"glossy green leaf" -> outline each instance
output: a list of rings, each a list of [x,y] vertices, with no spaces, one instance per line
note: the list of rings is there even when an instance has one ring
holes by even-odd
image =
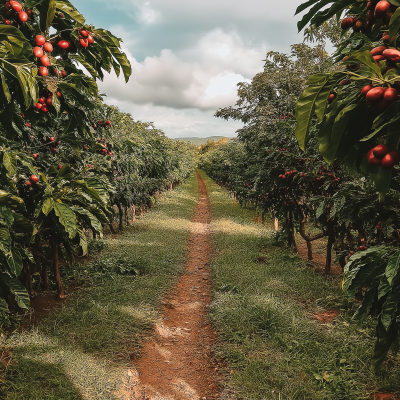
[[[49,198],[45,200],[41,209],[44,214],[45,215],[47,216],[54,208],[54,204],[55,204],[53,199],[51,198]]]
[[[19,307],[25,309],[29,309],[30,300],[28,292],[26,290],[18,280],[18,279],[10,277],[10,276],[3,272],[0,272],[0,279],[5,285],[13,296],[17,303]]]
[[[59,221],[64,228],[66,233],[69,235],[70,239],[73,239],[77,234],[77,230],[78,228],[76,222],[76,218],[74,213],[68,205],[58,202],[54,202],[54,209],[55,213],[59,220]]]
[[[3,91],[6,98],[9,103],[11,102],[11,95],[8,86],[6,82],[5,76],[2,73],[0,76],[1,76]]]
[[[25,205],[24,201],[20,198],[2,190],[0,190],[0,205],[1,205],[9,207],[14,210],[25,211]]]
[[[400,303],[400,290],[393,290],[388,296],[382,307],[381,315],[380,318],[384,327],[387,331],[396,318],[396,314],[399,309]]]
[[[377,373],[390,348],[394,342],[398,339],[398,332],[395,324],[392,324],[387,332],[380,319],[376,329],[376,335],[377,337],[374,348],[373,355],[371,362],[374,371]]]
[[[397,34],[399,32],[400,28],[400,8],[398,8],[391,17],[389,25],[389,37],[391,38]]]
[[[389,284],[392,285],[398,274],[400,266],[400,250],[394,253],[390,258],[386,267],[385,274]]]
[[[55,3],[56,8],[64,13],[69,17],[74,20],[83,25],[85,24],[85,19],[82,14],[79,13],[76,9],[70,2],[62,1],[58,1],[56,0]]]

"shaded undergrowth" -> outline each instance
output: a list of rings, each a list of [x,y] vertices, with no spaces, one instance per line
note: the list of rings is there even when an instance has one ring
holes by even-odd
[[[144,337],[158,317],[158,311],[161,298],[183,271],[191,219],[198,198],[196,177],[193,175],[182,185],[175,190],[164,194],[159,200],[153,211],[140,218],[121,235],[107,237],[93,260],[83,264],[77,264],[63,272],[63,277],[82,287],[73,292],[64,306],[38,325],[19,333],[14,333],[8,338],[3,337],[0,342],[12,355],[11,362],[0,375],[0,398],[5,400],[38,399],[42,400],[103,399],[117,399],[120,385],[127,372],[127,367],[138,354]]]
[[[214,285],[214,297],[210,317],[221,338],[216,354],[227,362],[231,374],[229,382],[228,398],[257,400],[266,399],[288,399],[338,400],[367,399],[373,391],[400,392],[400,358],[391,353],[379,376],[374,376],[370,368],[370,359],[375,338],[372,320],[359,327],[350,322],[358,303],[347,301],[340,288],[340,277],[325,277],[318,274],[299,257],[288,250],[276,247],[271,229],[252,222],[254,211],[243,209],[229,197],[226,191],[215,184],[202,173],[207,185],[212,209],[212,238],[214,245],[214,257],[212,263],[212,270]],[[331,323],[323,324],[313,318],[313,313],[319,313],[327,310],[336,310],[340,313]]]

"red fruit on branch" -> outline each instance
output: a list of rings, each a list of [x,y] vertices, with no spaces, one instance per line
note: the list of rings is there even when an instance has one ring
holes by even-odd
[[[26,22],[28,19],[28,14],[24,11],[20,11],[18,14],[18,16],[21,22]]]
[[[395,49],[388,49],[384,51],[383,51],[382,55],[388,60],[394,62],[400,62],[400,51]]]
[[[7,25],[12,25],[12,22],[10,20],[6,19],[5,21],[4,19],[4,24]]]
[[[40,102],[38,103],[45,104],[46,100],[46,98],[44,97],[40,97],[38,101]]]
[[[382,55],[377,55],[373,56],[373,58],[378,66],[379,66],[380,61],[386,60],[384,59],[386,58]]]
[[[52,97],[48,97],[46,101],[46,103],[48,106],[52,106],[53,105],[52,102]]]
[[[371,50],[371,55],[374,56],[378,55],[382,55],[383,51],[384,51],[388,48],[385,46],[380,46],[378,47],[377,47]]]
[[[43,46],[43,48],[47,53],[51,53],[53,51],[53,47],[51,43],[50,42],[46,42]]]
[[[399,151],[396,150],[388,152],[382,159],[381,162],[381,166],[385,169],[390,169],[392,168],[399,163],[400,159],[400,156]]]
[[[370,90],[374,87],[371,85],[367,85],[363,87],[360,94],[361,94],[361,96],[365,97],[369,90]]]
[[[356,19],[358,20],[354,23],[353,27],[353,31],[356,32],[360,32],[363,27],[364,23],[363,25],[363,20],[361,19]]]
[[[31,175],[30,180],[31,183],[35,183],[39,182],[39,178],[35,175]]]
[[[80,39],[80,43],[82,47],[87,48],[89,43],[88,44],[88,40],[86,39]]]
[[[65,50],[68,49],[69,45],[69,44],[66,40],[62,40],[58,42],[58,46],[63,49]]]
[[[44,56],[40,57],[40,62],[41,60],[42,65],[46,67],[50,65],[50,60],[48,56],[46,55],[42,55]]]
[[[382,159],[390,150],[388,146],[384,144],[379,144],[372,149],[372,154],[376,157]]]
[[[67,72],[65,70],[61,70],[63,71],[60,71],[60,74],[62,77],[66,77],[67,76]]]
[[[349,17],[347,22],[348,26],[349,27],[353,27],[357,20],[357,17]]]
[[[33,9],[27,9],[26,12],[28,16],[28,18],[32,18],[34,14],[33,11]]]
[[[63,13],[59,13],[58,15],[60,19],[61,17],[61,19],[65,18],[65,17]]]
[[[384,16],[389,9],[390,5],[390,4],[388,1],[384,0],[379,2],[378,3],[375,7],[374,16],[378,19],[384,17]]]
[[[41,111],[45,112],[46,114],[48,112],[48,108],[46,104],[44,104],[41,109]]]
[[[22,10],[22,6],[19,2],[15,1],[11,1],[9,2],[11,6],[14,11],[19,12]]]
[[[399,92],[394,88],[389,88],[385,90],[383,97],[387,102],[393,102],[397,100],[398,98]]]
[[[89,36],[90,32],[87,30],[83,28],[82,27],[79,31],[79,33],[82,37],[86,38]]]
[[[62,93],[59,91],[57,91],[56,94],[59,99],[63,98],[62,97]]]
[[[108,153],[107,149],[103,149],[101,150],[104,155],[106,155]]]
[[[32,185],[30,181],[26,181],[24,184],[24,185],[26,188],[30,188]]]
[[[7,10],[10,10],[11,9],[11,5],[9,1],[7,1],[4,5]]]
[[[350,27],[349,23],[348,19],[349,20],[348,18],[344,18],[341,22],[341,29],[346,30],[344,29],[348,29]]]
[[[58,165],[58,168],[59,170],[62,169],[62,165]]]
[[[31,123],[26,123],[25,125],[26,127],[31,128]]]
[[[51,150],[54,154],[58,153],[58,149],[56,148],[51,148]]]
[[[369,165],[375,166],[379,166],[381,163],[381,162],[380,158],[375,157],[371,149],[368,153],[367,156],[367,161]]]
[[[45,41],[46,41],[44,36],[40,35],[38,35],[35,37],[35,41],[38,46],[40,46],[44,45]]]
[[[85,144],[83,147],[84,150],[88,150],[88,148]]]
[[[42,108],[43,104],[39,102],[36,104],[36,108],[39,110]]]
[[[48,75],[48,69],[44,66],[42,67],[40,67],[39,71],[39,75],[43,77],[49,76]]]
[[[375,103],[381,100],[385,91],[386,90],[382,87],[374,87],[367,92],[366,97],[367,101],[371,101],[369,102]]]
[[[49,137],[48,140],[50,142],[54,142],[55,141],[55,137]]]
[[[341,85],[347,85],[351,83],[352,82],[348,79],[345,79],[341,81],[338,83]]]
[[[335,101],[336,95],[335,93],[331,93],[328,97],[328,100],[327,100],[329,104],[333,102],[334,99]]]
[[[367,13],[366,17],[367,21],[375,22],[376,19],[374,15],[374,11],[373,10],[369,10]]]
[[[94,42],[94,40],[92,35],[90,33],[87,38],[89,44],[95,43]]]
[[[31,155],[33,156],[32,157],[35,159],[37,159],[39,157],[39,153],[35,153]]]
[[[39,58],[43,56],[44,53],[43,52],[42,48],[38,47],[35,47],[33,50],[33,55],[34,53],[35,57]]]
[[[110,120],[107,120],[106,123],[108,126],[111,126],[112,124]]]

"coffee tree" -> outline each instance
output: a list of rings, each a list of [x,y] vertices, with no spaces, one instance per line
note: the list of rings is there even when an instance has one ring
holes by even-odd
[[[319,151],[328,163],[337,161],[354,171],[361,171],[371,177],[375,186],[371,189],[378,192],[382,202],[389,191],[390,200],[381,204],[389,209],[398,207],[398,173],[400,132],[398,128],[399,110],[400,70],[398,64],[400,60],[399,42],[400,24],[400,9],[397,0],[368,2],[349,0],[336,2],[313,0],[298,6],[297,13],[309,9],[298,24],[299,31],[309,24],[317,29],[334,15],[339,21],[344,34],[337,44],[336,60],[337,70],[314,75],[309,78],[296,106],[296,135],[300,145],[304,150],[308,145],[308,138],[314,125],[319,145]],[[400,259],[398,255],[397,234],[382,231],[382,225],[392,226],[393,222],[385,224],[377,217],[376,208],[371,208],[370,225],[376,224],[376,244],[382,244],[367,249],[364,245],[357,254],[351,254],[345,269],[344,288],[350,297],[361,290],[364,294],[364,300],[354,319],[361,321],[370,314],[378,318],[376,333],[377,337],[372,363],[375,370],[379,368],[390,348],[398,351],[400,336]],[[394,222],[398,220],[397,213],[393,213]],[[348,194],[352,193],[351,188],[347,188]]]
[[[96,81],[113,68],[118,76],[121,71],[127,81],[131,72],[131,67],[125,55],[120,49],[120,40],[107,31],[85,24],[85,19],[69,1],[40,0],[28,0],[24,2],[10,1],[2,2],[0,9],[2,24],[0,28],[0,76],[1,80],[0,101],[2,116],[0,123],[1,159],[0,163],[1,205],[2,212],[0,256],[3,260],[0,275],[2,296],[13,295],[19,307],[26,308],[29,303],[28,295],[20,280],[25,280],[25,286],[29,289],[32,273],[40,273],[44,288],[48,287],[47,265],[52,264],[59,297],[64,297],[64,290],[61,282],[58,257],[60,244],[71,254],[74,246],[80,246],[84,252],[87,246],[84,229],[88,228],[101,233],[101,224],[107,221],[109,199],[107,182],[99,177],[88,177],[81,160],[82,142],[95,136],[88,114],[100,100]],[[51,246],[51,263],[43,250],[44,242]],[[82,65],[90,73],[89,77],[82,71]]]

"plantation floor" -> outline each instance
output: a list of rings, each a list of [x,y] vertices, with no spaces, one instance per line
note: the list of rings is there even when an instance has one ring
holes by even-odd
[[[186,271],[168,295],[164,298],[161,310],[161,317],[155,327],[155,337],[146,343],[141,356],[136,362],[136,369],[129,370],[126,382],[124,399],[129,400],[186,400],[213,399],[219,397],[217,365],[213,358],[212,347],[215,342],[216,337],[205,317],[211,302],[210,291],[211,283],[209,277],[209,262],[212,251],[209,234],[209,229],[211,217],[206,189],[203,181],[197,173],[200,199],[196,207],[194,217],[191,224]]]
[[[201,171],[175,190],[162,195],[153,211],[137,221],[121,235],[108,237],[104,242],[106,246],[93,261],[64,270],[63,280],[81,285],[54,313],[35,326],[0,339],[0,398],[7,400],[158,400],[350,400],[381,398],[378,393],[400,395],[400,357],[391,353],[377,377],[370,370],[370,355],[375,341],[373,320],[359,327],[351,323],[351,317],[359,303],[347,300],[340,288],[340,276],[322,276],[299,256],[277,245],[271,226],[252,223],[255,212],[241,207]],[[100,246],[102,241],[95,241],[93,245]]]

